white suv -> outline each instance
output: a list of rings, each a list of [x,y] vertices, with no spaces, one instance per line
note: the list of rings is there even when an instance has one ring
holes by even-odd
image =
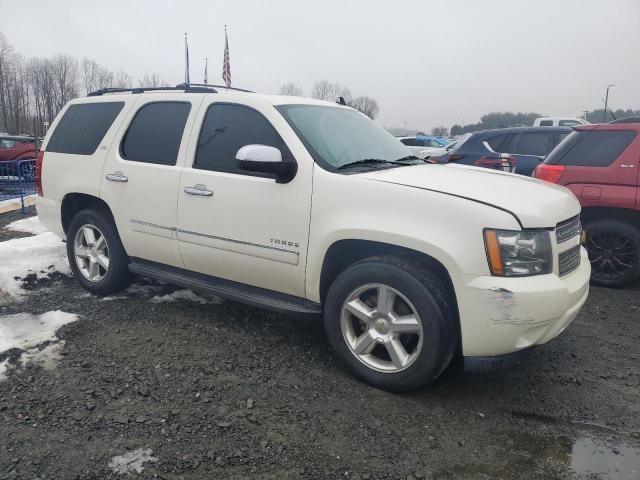
[[[512,363],[517,353],[552,339],[567,327],[587,299],[590,264],[580,241],[579,203],[567,189],[529,178],[465,166],[427,164],[410,156],[399,141],[367,117],[346,106],[308,99],[201,87],[166,89],[104,90],[70,102],[58,115],[45,140],[37,162],[39,194],[37,207],[41,222],[67,242],[69,260],[75,277],[88,290],[102,296],[127,287],[133,273],[279,311],[322,313],[329,342],[351,371],[369,384],[396,392],[414,389],[434,380],[457,354],[464,356],[466,369],[484,370]]]

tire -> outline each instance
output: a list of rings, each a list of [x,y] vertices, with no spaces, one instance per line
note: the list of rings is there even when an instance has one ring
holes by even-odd
[[[586,247],[592,267],[591,283],[595,285],[617,288],[627,285],[640,277],[640,229],[628,222],[612,219],[599,219],[587,223],[584,228],[587,234]]]
[[[74,216],[67,231],[67,253],[70,266],[74,276],[83,287],[92,293],[99,295],[106,295],[120,291],[129,286],[132,280],[132,276],[128,269],[129,260],[120,240],[117,230],[110,216],[102,210],[87,209],[81,211]],[[88,234],[89,230],[93,231],[94,243],[91,242]],[[76,252],[83,252],[77,256]]]
[[[456,350],[458,335],[457,321],[447,301],[447,289],[441,280],[427,269],[417,266],[401,257],[371,257],[356,263],[341,272],[330,287],[325,300],[324,311],[324,324],[329,341],[338,356],[354,375],[371,386],[393,392],[406,392],[420,388],[435,380],[449,364]],[[396,321],[400,315],[406,320],[403,325]],[[370,338],[376,338],[372,348]],[[390,310],[393,314],[378,313]],[[401,326],[403,333],[397,333]]]

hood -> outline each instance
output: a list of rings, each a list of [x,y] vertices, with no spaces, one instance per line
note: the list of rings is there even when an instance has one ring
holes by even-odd
[[[512,213],[524,228],[550,228],[561,222],[579,214],[581,207],[574,195],[564,187],[523,176],[483,168],[451,164],[425,164],[406,167],[392,168],[381,170],[375,170],[357,175],[371,180],[439,192],[487,204]]]

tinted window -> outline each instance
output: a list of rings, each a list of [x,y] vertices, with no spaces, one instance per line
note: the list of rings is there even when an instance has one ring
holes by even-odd
[[[237,168],[236,153],[241,147],[252,144],[259,144],[278,148],[282,153],[284,159],[290,156],[284,142],[268,120],[260,113],[250,108],[242,106],[229,104],[213,104],[208,109],[201,130],[194,163],[195,168],[235,173],[248,174]]]
[[[417,139],[411,138],[407,139],[402,139],[401,141],[404,145],[409,146],[419,146]],[[420,146],[422,146],[422,142],[421,141]]]
[[[128,160],[167,165],[176,165],[178,153],[186,122],[192,104],[185,102],[153,102],[145,105],[138,110],[122,141],[121,148],[121,156]]]
[[[553,126],[553,121],[551,120],[541,120],[539,126]]]
[[[101,102],[97,103],[71,105],[64,114],[54,131],[47,145],[46,150],[52,152],[85,155],[90,155],[94,153],[115,119],[124,106],[124,102]]]
[[[546,163],[581,166],[609,166],[624,151],[636,135],[634,131],[577,131],[570,134],[548,157]]]
[[[508,140],[511,135],[509,134],[500,134],[502,135],[497,135],[487,140],[487,142],[493,151],[497,152],[501,152]]]
[[[526,132],[519,135],[512,153],[526,155],[545,156],[549,153],[553,146],[553,133],[526,133]]]

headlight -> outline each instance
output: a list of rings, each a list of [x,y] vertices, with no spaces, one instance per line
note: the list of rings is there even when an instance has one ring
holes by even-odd
[[[552,272],[552,257],[550,235],[547,230],[531,230],[517,231],[485,229],[484,233],[487,256],[492,274],[496,276],[527,276],[544,274]]]

